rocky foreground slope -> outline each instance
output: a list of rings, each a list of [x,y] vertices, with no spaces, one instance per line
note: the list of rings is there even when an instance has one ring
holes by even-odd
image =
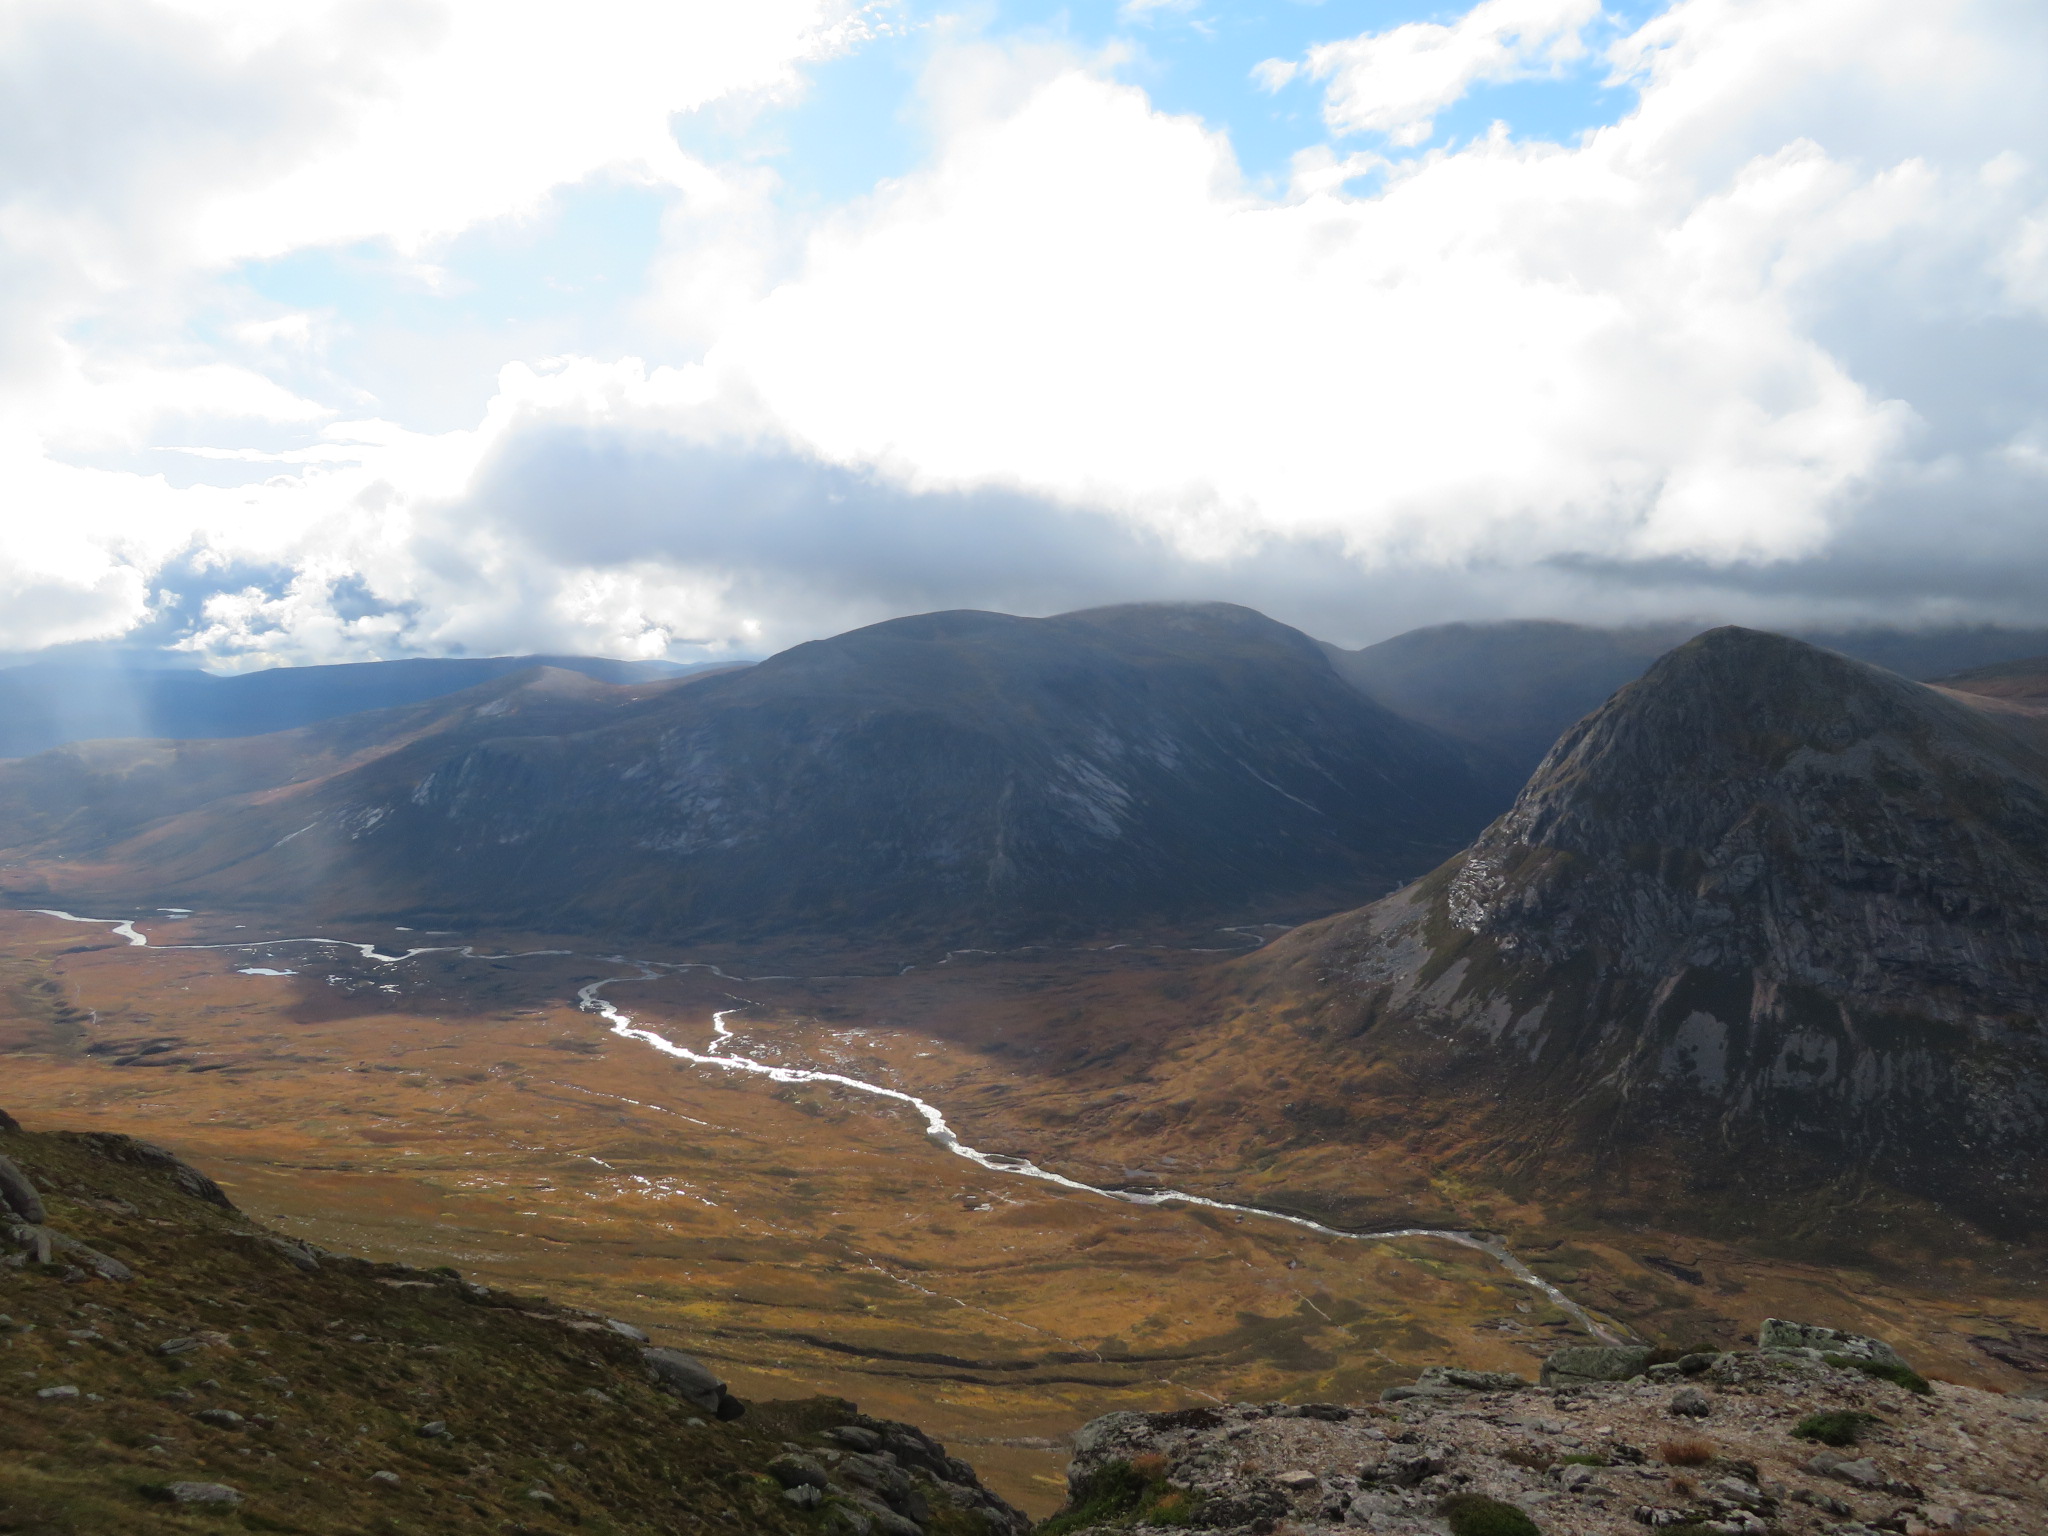
[[[912,1426],[865,1417],[843,1399],[739,1404],[700,1360],[650,1342],[632,1326],[433,1271],[345,1258],[273,1235],[234,1208],[211,1180],[151,1145],[107,1134],[29,1134],[0,1117],[0,1531],[27,1536],[78,1536],[192,1528],[314,1533],[583,1532],[670,1536],[685,1532],[831,1533],[835,1536],[1020,1536],[1029,1522],[981,1486],[972,1469]]]
[[[1985,1536],[2037,1536],[2048,1529],[2048,1402],[1923,1381],[1877,1341],[1769,1320],[1757,1351],[1695,1353],[1658,1366],[1647,1348],[1575,1348],[1551,1357],[1537,1385],[1509,1375],[1437,1367],[1371,1406],[1265,1404],[1107,1415],[1078,1432],[1069,1506],[1043,1528],[1047,1536],[1093,1536],[1170,1527],[1307,1536],[1362,1531],[1429,1536],[1766,1536],[1981,1533]]]

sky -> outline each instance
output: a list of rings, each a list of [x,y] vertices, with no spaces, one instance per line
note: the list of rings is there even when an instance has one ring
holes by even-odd
[[[2048,579],[2048,7],[2031,0],[1497,0],[1439,9],[1402,0],[1093,0],[933,5],[917,0],[0,0],[0,654],[116,646],[222,670],[419,655],[581,653],[691,661],[756,654],[903,613],[964,606],[1036,614],[1133,599],[1226,598],[1352,646],[1428,623],[1513,617],[1831,625],[2044,622]]]

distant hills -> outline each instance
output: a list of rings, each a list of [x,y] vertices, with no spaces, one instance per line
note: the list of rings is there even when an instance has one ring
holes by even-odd
[[[1466,850],[1400,894],[1299,930],[1241,966],[1255,1008],[1235,1047],[1212,1053],[1207,1070],[1230,1076],[1255,1062],[1317,1083],[1315,1105],[1290,1104],[1288,1118],[1371,1138],[1373,1126],[1429,1127],[1440,1167],[1661,1222],[1874,1239],[1908,1224],[1899,1202],[1918,1202],[2009,1240],[2038,1239],[2048,1199],[2048,767],[2027,702],[2048,696],[2048,661],[1983,669],[1934,689],[1783,636],[1721,628],[1685,643],[1563,736],[1511,808]]]
[[[552,666],[616,684],[651,681],[700,669],[662,661],[625,661],[585,657],[528,657],[432,658],[272,669],[224,677],[196,670],[156,670],[98,664],[43,663],[0,669],[0,758],[30,756],[75,741],[114,738],[200,739],[242,737],[284,730],[358,712],[420,702],[538,666]]]
[[[1603,628],[1549,620],[1428,626],[1355,651],[1327,647],[1338,672],[1387,707],[1501,756],[1521,778],[1531,772],[1562,732],[1648,668],[1660,656],[1696,635],[1705,625],[1668,625]],[[1863,629],[1793,632],[1793,636],[1924,682],[1982,666],[2048,655],[2048,631],[1979,626],[1920,630]]]
[[[1084,934],[1150,922],[1296,920],[1373,897],[1430,868],[1471,836],[1504,804],[1513,784],[1487,755],[1376,704],[1340,679],[1314,641],[1249,610],[1219,603],[1116,607],[1039,620],[960,611],[897,620],[794,648],[748,669],[621,688],[557,670],[531,671],[431,701],[233,742],[87,743],[0,767],[0,817],[13,889],[118,893],[194,905],[286,904],[320,911],[531,927],[593,927],[683,939],[805,933],[888,939]]]

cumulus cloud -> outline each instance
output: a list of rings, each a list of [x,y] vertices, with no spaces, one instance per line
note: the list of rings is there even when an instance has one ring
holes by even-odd
[[[1637,93],[1632,111],[1568,144],[1495,133],[1399,158],[1326,144],[1301,155],[1284,197],[1248,185],[1221,129],[1163,111],[1104,62],[1044,44],[946,43],[926,83],[930,160],[800,229],[770,215],[770,172],[687,161],[666,137],[663,114],[710,94],[772,91],[862,19],[794,4],[728,24],[729,8],[600,7],[585,39],[545,15],[422,1],[378,9],[82,4],[16,7],[0,56],[48,98],[0,118],[0,146],[79,135],[75,174],[34,168],[0,192],[0,261],[24,280],[4,299],[0,465],[32,517],[0,527],[7,648],[182,618],[184,644],[225,665],[443,650],[588,650],[620,655],[750,653],[895,612],[960,604],[1043,611],[1134,596],[1229,596],[1354,644],[1429,619],[1508,613],[1797,622],[2034,617],[2048,476],[2047,14],[2021,0],[1679,0],[1596,62]],[[602,171],[661,183],[674,198],[644,317],[649,355],[508,356],[492,394],[452,432],[385,418],[319,363],[319,317],[235,310],[202,347],[183,326],[224,261],[373,236],[429,272],[450,229],[530,208],[552,188]],[[1475,84],[1549,73],[1578,59],[1599,13],[1579,0],[1486,0],[1462,16],[1327,44],[1290,67],[1320,85],[1333,129],[1423,143],[1430,119]],[[117,119],[118,84],[93,76],[60,104],[52,70],[75,53],[143,80],[144,130]],[[121,461],[121,445],[180,446],[191,481]],[[116,47],[115,19],[148,21]]]
[[[1286,60],[1264,60],[1254,73],[1262,85],[1276,91],[1302,72],[1329,84],[1324,103],[1325,120],[1338,132],[1373,132],[1402,147],[1420,144],[1430,136],[1435,115],[1461,99],[1474,84],[1507,82],[1555,73],[1585,57],[1584,30],[1602,15],[1599,0],[1486,0],[1451,24],[1417,22],[1313,48],[1302,65]]]

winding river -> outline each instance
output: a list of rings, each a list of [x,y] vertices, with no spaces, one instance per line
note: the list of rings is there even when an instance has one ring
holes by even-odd
[[[713,1037],[700,1052],[641,1025],[601,995],[605,988],[620,982],[658,980],[664,972],[704,968],[723,978],[729,974],[703,962],[636,961],[623,956],[606,956],[606,963],[633,966],[634,972],[598,979],[577,990],[576,1006],[603,1019],[612,1034],[692,1065],[751,1075],[786,1084],[825,1083],[908,1106],[922,1118],[927,1136],[946,1150],[994,1173],[1036,1180],[1080,1193],[1140,1206],[1183,1205],[1283,1223],[1335,1240],[1363,1243],[1432,1238],[1484,1253],[1516,1280],[1539,1293],[1597,1339],[1614,1345],[1625,1341],[1551,1283],[1535,1273],[1502,1242],[1489,1234],[1451,1229],[1407,1228],[1349,1232],[1284,1212],[1218,1200],[1174,1189],[1136,1191],[1086,1184],[1021,1158],[984,1152],[961,1141],[937,1106],[908,1092],[841,1073],[774,1065],[729,1050],[740,1039],[724,1021],[737,1008],[712,1015]],[[496,955],[478,953],[473,946],[425,946],[387,955],[368,943],[321,937],[206,944],[159,944],[151,947],[180,950],[219,950],[301,944],[351,948],[373,963],[396,964],[427,954],[452,953],[466,958],[500,959],[571,954],[564,950],[538,950]],[[152,943],[130,920],[89,918],[58,909],[21,909],[65,921],[104,925],[136,947]]]

